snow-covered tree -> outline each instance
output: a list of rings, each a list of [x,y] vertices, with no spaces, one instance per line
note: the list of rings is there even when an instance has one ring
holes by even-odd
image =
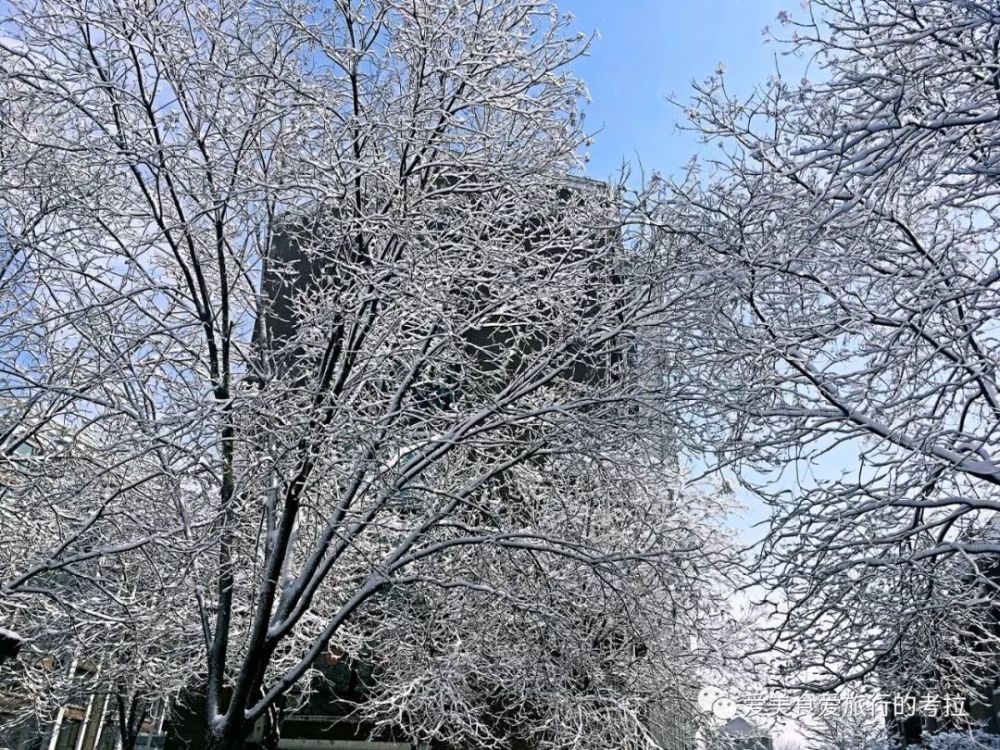
[[[92,695],[110,696],[113,709],[124,716],[114,724],[125,750],[133,748],[139,728],[153,703],[162,696],[174,694],[188,683],[197,660],[200,630],[191,590],[199,582],[193,574],[202,551],[182,534],[169,534],[168,513],[156,514],[158,493],[171,491],[153,463],[103,450],[94,442],[95,430],[87,430],[80,441],[51,439],[55,425],[49,424],[30,439],[31,452],[15,453],[3,462],[6,483],[0,492],[4,505],[2,566],[5,588],[1,609],[6,627],[22,641],[17,660],[7,663],[0,673],[4,730],[13,730],[18,724],[50,721],[67,702],[89,701]]]
[[[624,211],[614,190],[570,178],[586,142],[576,107],[583,88],[566,68],[586,47],[552,6],[542,2],[166,0],[159,2],[13,0],[0,32],[0,233],[17,263],[0,333],[17,354],[0,364],[0,395],[14,405],[6,441],[41,440],[38,457],[17,458],[19,485],[4,495],[0,615],[43,651],[73,628],[42,638],[56,611],[106,644],[131,627],[104,668],[175,654],[205,692],[204,747],[236,748],[253,724],[308,687],[319,657],[391,655],[362,710],[377,722],[401,724],[411,736],[501,747],[512,719],[542,747],[648,747],[648,708],[678,674],[692,675],[720,618],[713,572],[729,552],[712,527],[713,501],[681,490],[677,474],[658,458],[669,435],[652,396],[655,364],[643,336],[689,298],[665,282],[675,267],[641,215]],[[412,623],[407,637],[389,635],[402,620]],[[178,601],[177,618],[157,615]]]
[[[905,672],[915,680],[984,685],[996,674],[995,642],[1000,466],[996,457],[1000,411],[997,380],[1000,207],[997,200],[997,143],[1000,138],[1000,19],[994,2],[918,0],[812,0],[800,16],[781,14],[803,80],[791,83],[777,75],[748,98],[733,95],[720,74],[700,86],[688,112],[693,126],[718,147],[677,189],[662,215],[663,228],[705,264],[704,294],[719,301],[719,315],[693,321],[674,346],[691,351],[688,390],[701,426],[704,443],[775,507],[774,527],[763,546],[761,575],[773,586],[772,602],[784,620],[774,639],[789,650],[789,679],[830,687],[846,680]]]

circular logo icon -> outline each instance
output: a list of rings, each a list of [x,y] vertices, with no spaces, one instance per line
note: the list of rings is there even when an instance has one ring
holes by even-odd
[[[734,717],[737,712],[737,706],[735,702],[723,693],[720,689],[713,686],[706,686],[699,693],[697,697],[697,703],[702,710],[707,713],[711,713],[718,718],[724,720],[728,720]]]

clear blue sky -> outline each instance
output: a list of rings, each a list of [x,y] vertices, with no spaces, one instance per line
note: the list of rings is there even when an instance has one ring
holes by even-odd
[[[638,154],[645,168],[671,174],[683,167],[699,146],[689,133],[678,133],[675,126],[681,114],[665,100],[671,93],[686,97],[692,81],[707,78],[721,61],[727,67],[727,78],[735,91],[745,92],[774,72],[778,46],[766,42],[761,30],[767,26],[776,27],[779,10],[798,11],[799,0],[557,0],[561,10],[575,15],[577,28],[585,33],[598,32],[588,57],[576,64],[576,73],[587,82],[593,100],[584,120],[589,131],[599,129],[587,173],[594,178],[604,178],[616,170],[624,159],[636,163]],[[782,71],[791,67],[788,58],[778,57]]]

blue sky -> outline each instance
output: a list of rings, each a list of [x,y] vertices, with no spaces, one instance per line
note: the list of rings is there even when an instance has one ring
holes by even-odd
[[[720,62],[727,66],[727,78],[734,91],[748,91],[775,70],[776,45],[766,43],[762,31],[767,26],[776,27],[779,10],[798,11],[798,0],[559,0],[559,8],[576,16],[576,27],[585,33],[598,32],[588,58],[577,62],[576,72],[588,85],[593,101],[586,113],[587,130],[599,130],[587,172],[594,178],[606,178],[620,166],[623,159],[634,163],[640,158],[645,169],[675,174],[699,147],[692,135],[675,130],[681,113],[665,100],[671,93],[686,97],[692,81],[706,78]],[[787,58],[778,58],[782,69],[789,67]]]

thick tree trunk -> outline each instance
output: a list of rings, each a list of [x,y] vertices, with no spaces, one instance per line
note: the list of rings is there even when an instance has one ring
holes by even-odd
[[[251,732],[253,727],[252,723],[235,726],[228,722],[221,726],[208,719],[204,744],[205,750],[244,750],[247,746],[247,739]]]
[[[207,735],[203,746],[205,750],[244,750],[244,741],[237,737],[231,736],[230,732],[222,735],[212,734]]]

